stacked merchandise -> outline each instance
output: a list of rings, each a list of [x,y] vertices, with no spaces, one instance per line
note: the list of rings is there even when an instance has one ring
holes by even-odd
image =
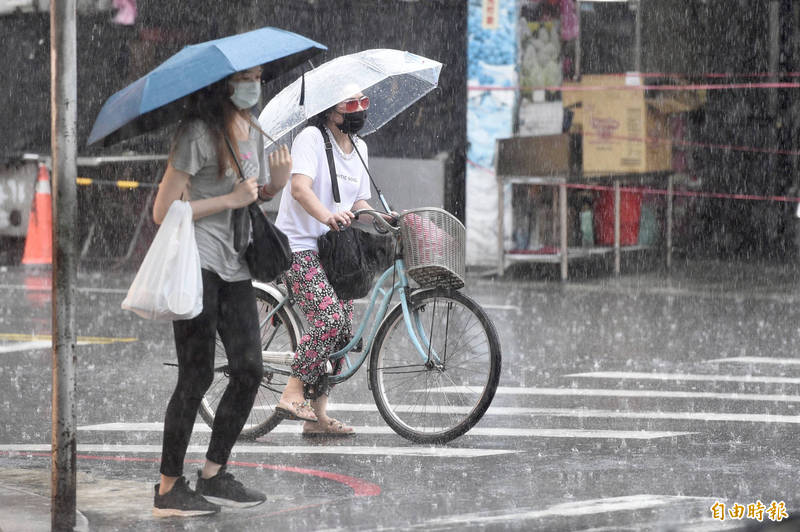
[[[518,132],[520,136],[561,134],[563,111],[558,102],[544,103],[546,99],[555,99],[558,93],[552,91],[561,85],[563,78],[573,76],[574,41],[577,37],[577,14],[575,0],[530,0],[521,5],[518,24],[519,46],[519,70],[521,90],[518,111]]]

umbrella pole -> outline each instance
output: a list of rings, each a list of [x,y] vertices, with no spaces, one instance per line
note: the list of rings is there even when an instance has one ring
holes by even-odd
[[[369,170],[369,169],[360,153],[358,149],[353,135],[349,135],[351,141],[355,150],[365,169],[369,177],[371,182],[377,193],[380,201],[384,209],[387,214],[392,212],[392,210],[388,203],[383,194],[377,185]]]

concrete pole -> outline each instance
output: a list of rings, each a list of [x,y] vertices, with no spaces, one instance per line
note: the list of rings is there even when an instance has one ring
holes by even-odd
[[[50,0],[51,78],[51,130],[53,217],[53,285],[52,331],[53,345],[52,368],[52,457],[51,480],[51,531],[73,530],[76,522],[76,414],[74,409],[75,389],[75,348],[74,287],[77,275],[76,234],[76,187],[77,165],[76,119],[77,94],[76,15],[76,0]]]

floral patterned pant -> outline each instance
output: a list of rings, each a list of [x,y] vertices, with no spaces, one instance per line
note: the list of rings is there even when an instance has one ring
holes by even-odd
[[[319,260],[317,252],[308,250],[292,253],[292,264],[286,275],[288,285],[307,320],[309,327],[298,343],[292,368],[292,376],[299,378],[306,386],[306,396],[313,398],[328,392],[327,382],[320,387],[321,378],[325,375],[326,363],[330,354],[350,340],[353,315],[352,300],[340,301],[336,295]]]

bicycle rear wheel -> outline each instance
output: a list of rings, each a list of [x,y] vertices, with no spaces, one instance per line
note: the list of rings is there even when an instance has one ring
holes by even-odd
[[[445,443],[464,434],[479,421],[490,405],[498,385],[501,367],[501,351],[498,336],[490,319],[478,304],[461,293],[445,289],[428,289],[411,294],[408,301],[411,318],[430,342],[427,360],[421,357],[408,334],[401,307],[397,305],[384,320],[378,332],[370,357],[369,377],[373,395],[380,413],[389,426],[401,436],[418,443]]]
[[[278,302],[273,294],[255,287],[259,318],[262,351],[273,353],[294,353],[301,334],[301,326],[298,317],[285,305],[269,319],[265,318],[276,306]],[[254,439],[269,432],[283,419],[275,413],[274,409],[288,380],[289,367],[286,365],[286,374],[275,372],[265,364],[265,373],[249,416],[238,439]],[[199,412],[201,417],[208,425],[212,426],[217,407],[228,384],[228,375],[227,356],[218,334],[215,355],[214,378],[201,403]]]

